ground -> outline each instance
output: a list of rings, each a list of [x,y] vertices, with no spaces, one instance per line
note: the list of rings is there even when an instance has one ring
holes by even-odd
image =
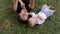
[[[52,9],[53,7],[56,11],[56,13],[52,16],[47,19],[45,23],[41,25],[37,25],[34,27],[30,28],[27,24],[18,22],[16,19],[16,17],[14,15],[13,5],[13,1],[11,0],[0,0],[0,34],[60,34],[60,7],[59,9],[60,5],[60,0],[34,0],[36,1],[35,5],[35,9],[33,11],[36,13],[40,10],[43,4],[47,3],[52,6]]]

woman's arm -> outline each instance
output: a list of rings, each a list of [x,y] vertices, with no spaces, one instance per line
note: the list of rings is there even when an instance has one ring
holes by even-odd
[[[35,0],[30,0],[29,8],[34,9],[35,5]]]
[[[17,9],[18,5],[18,1],[20,2],[21,6],[21,8],[25,8],[25,5],[21,0],[13,0],[14,10],[15,12]]]
[[[13,6],[15,12],[17,10],[18,0],[13,0]]]

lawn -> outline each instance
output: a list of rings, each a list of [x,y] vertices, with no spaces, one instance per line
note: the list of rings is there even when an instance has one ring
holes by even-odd
[[[41,25],[36,25],[36,26],[32,28],[28,27],[28,25],[24,23],[20,23],[17,21],[15,16],[14,15],[13,5],[13,1],[11,0],[0,0],[0,34],[60,34],[60,0],[34,0],[36,1],[35,5],[35,9],[33,11],[36,13],[40,10],[43,4],[47,3],[52,6],[52,9],[53,7],[56,11],[56,13],[54,15],[47,19],[45,23]]]

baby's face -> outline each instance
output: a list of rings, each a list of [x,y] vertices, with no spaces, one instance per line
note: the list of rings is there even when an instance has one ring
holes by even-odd
[[[21,19],[25,21],[28,19],[28,13],[26,9],[22,9],[20,14],[19,14]]]

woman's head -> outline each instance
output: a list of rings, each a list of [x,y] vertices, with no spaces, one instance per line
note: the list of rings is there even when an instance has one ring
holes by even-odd
[[[23,9],[22,8],[21,13],[19,13],[20,18],[21,20],[26,21],[28,18],[28,11],[25,9]]]

